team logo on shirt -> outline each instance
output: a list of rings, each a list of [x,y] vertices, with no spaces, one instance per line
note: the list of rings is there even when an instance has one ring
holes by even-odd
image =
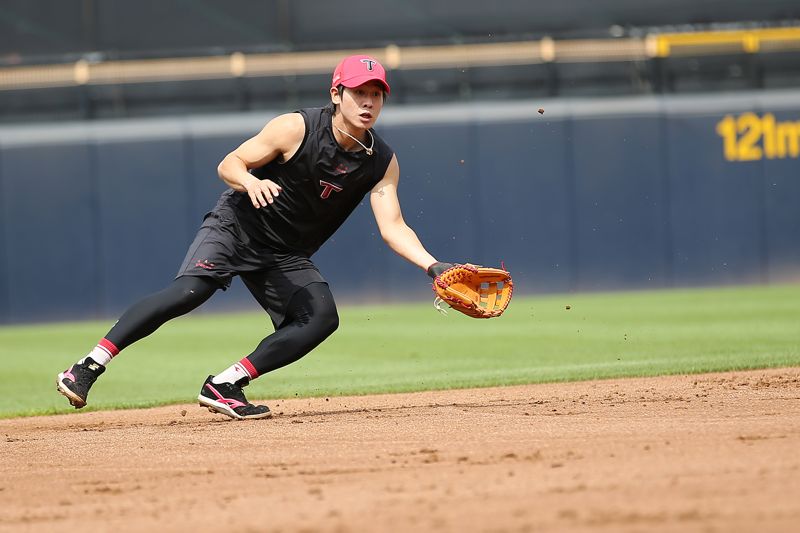
[[[332,192],[341,192],[343,189],[343,187],[334,184],[323,180],[318,181],[323,188],[323,190],[319,196],[323,199],[328,199]]]

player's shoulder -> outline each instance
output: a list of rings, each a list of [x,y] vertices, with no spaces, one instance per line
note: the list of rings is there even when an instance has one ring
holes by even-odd
[[[370,130],[375,138],[377,143],[378,143],[390,149],[391,151],[391,148],[385,139],[381,136],[379,132],[372,128]]]
[[[380,134],[373,129],[370,130],[375,138],[375,142],[377,149],[376,151],[380,154],[386,159],[387,163],[395,156],[395,152],[393,148],[386,142]]]
[[[279,115],[270,120],[264,127],[261,132],[261,137],[267,139],[271,138],[300,139],[304,137],[306,130],[306,124],[303,116],[296,112],[292,113],[287,113]]]
[[[304,130],[305,126],[305,121],[301,113],[297,112],[289,112],[277,116],[270,120],[266,126],[269,127],[287,130]]]

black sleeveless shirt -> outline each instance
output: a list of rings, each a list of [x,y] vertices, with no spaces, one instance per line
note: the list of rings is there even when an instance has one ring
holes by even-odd
[[[342,149],[334,138],[332,127],[334,107],[330,106],[298,110],[305,120],[305,135],[296,153],[285,163],[271,162],[250,172],[259,179],[270,179],[282,187],[280,194],[266,207],[254,208],[247,193],[229,189],[222,194],[214,211],[231,209],[240,227],[252,242],[279,252],[292,252],[309,257],[336,231],[366,195],[384,176],[394,152],[374,131],[370,130],[375,139],[372,155],[367,155],[365,150],[352,152]]]

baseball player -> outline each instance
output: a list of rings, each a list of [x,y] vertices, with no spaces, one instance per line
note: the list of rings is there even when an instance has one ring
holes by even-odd
[[[258,133],[226,156],[218,166],[219,177],[229,186],[211,212],[207,214],[172,284],[132,305],[89,353],[57,377],[57,388],[76,409],[85,406],[90,388],[120,351],[152,333],[163,324],[198,307],[220,289],[226,290],[237,274],[274,323],[275,330],[248,355],[217,374],[206,378],[197,400],[211,410],[240,420],[270,417],[269,407],[249,403],[242,389],[253,379],[300,359],[335,331],[340,321],[329,286],[310,258],[316,250],[338,229],[367,193],[383,239],[395,252],[434,277],[451,265],[435,261],[403,218],[397,196],[399,165],[393,150],[373,129],[390,89],[383,66],[371,56],[357,55],[344,58],[334,70],[330,91],[330,103],[326,107],[305,109],[275,117]]]

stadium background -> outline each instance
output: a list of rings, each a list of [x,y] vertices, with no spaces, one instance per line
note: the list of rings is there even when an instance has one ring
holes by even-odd
[[[214,171],[220,158],[278,113],[326,102],[330,72],[341,55],[367,49],[388,65],[393,92],[377,128],[398,153],[402,175],[400,194],[405,216],[437,258],[497,265],[504,260],[523,293],[779,282],[796,279],[800,266],[800,39],[797,2],[683,2],[582,1],[565,4],[510,1],[487,13],[484,2],[231,2],[9,1],[2,3],[0,47],[0,322],[112,317],[137,298],[168,283],[203,216],[223,188]],[[430,297],[424,278],[382,246],[368,208],[364,206],[318,254],[318,262],[340,301],[387,301]],[[203,311],[245,308],[253,304],[238,284],[227,296],[214,298]]]

